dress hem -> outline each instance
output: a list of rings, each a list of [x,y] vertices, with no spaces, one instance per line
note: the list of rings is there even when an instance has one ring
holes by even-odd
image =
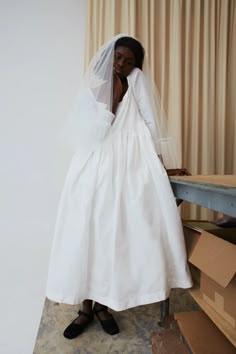
[[[47,294],[47,298],[52,301],[69,305],[78,305],[82,303],[85,299],[89,299],[100,303],[107,306],[111,309],[115,311],[122,311],[138,306],[145,305],[153,303],[162,301],[168,298],[170,294],[171,288],[165,291],[160,291],[153,294],[149,295],[138,296],[129,300],[125,302],[114,301],[114,300],[107,297],[103,297],[92,292],[87,292],[83,297],[79,297],[71,296],[63,297],[57,294]],[[185,289],[187,288],[191,288],[192,284],[188,282],[184,282],[180,285],[172,287],[172,288],[181,288]]]

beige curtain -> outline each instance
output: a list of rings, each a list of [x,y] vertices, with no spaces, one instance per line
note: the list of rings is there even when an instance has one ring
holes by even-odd
[[[189,169],[192,174],[236,174],[236,43],[236,0],[88,0],[86,64],[87,64],[100,45],[113,36],[121,32],[134,36],[142,42],[166,111],[170,135],[174,136],[180,144],[179,159],[183,166]],[[213,214],[203,208],[189,207],[187,202],[183,208],[183,217],[190,218],[212,219]]]

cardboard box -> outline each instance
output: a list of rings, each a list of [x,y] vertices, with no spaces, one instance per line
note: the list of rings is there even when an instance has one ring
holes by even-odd
[[[183,340],[187,348],[189,353],[194,354],[235,354],[236,350],[234,347],[208,317],[201,311],[193,311],[189,312],[176,313],[174,316],[177,321],[179,327],[182,334]]]
[[[192,222],[184,222],[184,231],[186,243],[187,253],[194,284],[194,289],[190,292],[198,303],[216,324],[232,343],[236,346],[236,244],[236,229],[223,229],[206,222],[206,229],[203,222]]]

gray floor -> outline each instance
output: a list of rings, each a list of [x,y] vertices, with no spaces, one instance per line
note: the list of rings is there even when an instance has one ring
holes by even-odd
[[[73,306],[55,303],[46,299],[35,347],[34,354],[119,354],[123,353],[132,354],[152,354],[150,333],[163,330],[158,325],[160,314],[159,304],[157,303],[138,307],[125,311],[113,313],[119,325],[121,332],[114,336],[110,336],[103,332],[97,320],[95,320],[87,330],[81,335],[75,339],[71,340],[65,339],[62,334],[65,327],[77,316],[78,306]],[[173,290],[170,299],[170,309],[171,313],[198,309],[198,307],[185,290]]]

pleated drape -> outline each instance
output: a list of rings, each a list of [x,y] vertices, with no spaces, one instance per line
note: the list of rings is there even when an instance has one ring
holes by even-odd
[[[88,0],[86,62],[88,62],[101,44],[116,34],[121,33],[126,33],[139,39],[145,48],[148,61],[154,76],[166,113],[168,120],[169,133],[176,138],[180,145],[179,160],[182,165],[190,170],[192,174],[236,174],[236,76],[236,0]],[[183,209],[183,218],[212,218],[212,214],[203,208],[189,207],[186,203]]]

